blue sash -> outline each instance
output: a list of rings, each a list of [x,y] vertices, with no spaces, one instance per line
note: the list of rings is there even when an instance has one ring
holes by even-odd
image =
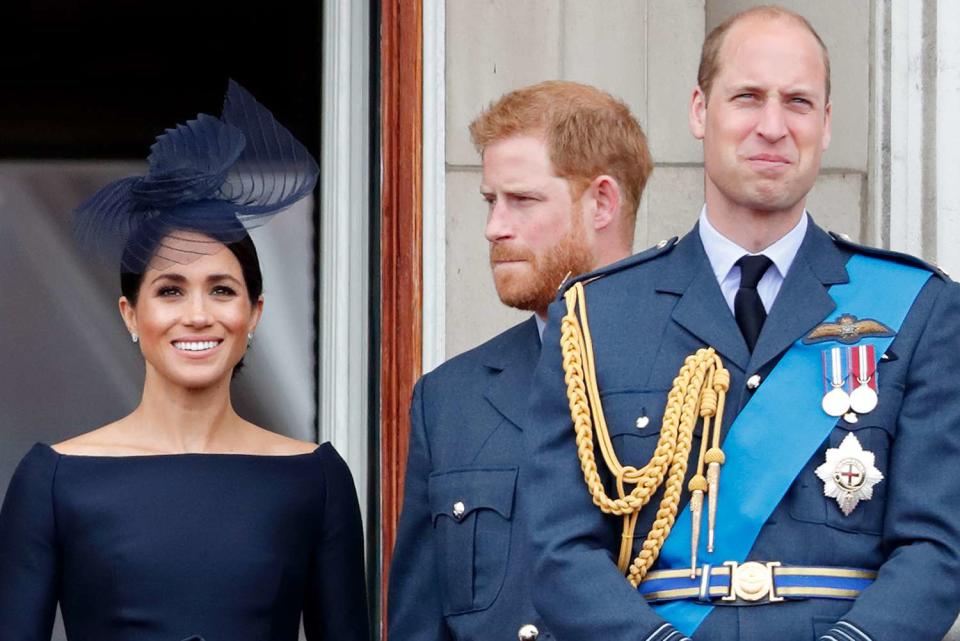
[[[822,386],[821,344],[807,345],[798,340],[785,354],[730,427],[723,443],[726,460],[722,470],[714,553],[699,552],[700,562],[714,564],[745,561],[762,527],[805,465],[829,435],[838,420],[821,410]],[[836,312],[878,320],[897,332],[917,296],[932,273],[925,270],[858,254],[851,257],[846,266],[850,282],[830,287],[829,294],[836,304]],[[691,515],[689,505],[678,518],[660,553],[657,569],[690,568]],[[689,637],[713,609],[709,604],[686,600],[654,605],[653,610]],[[880,358],[895,336],[872,338],[876,359]],[[770,419],[777,416],[778,429],[770,430]],[[783,412],[783,406],[790,406],[791,412]]]

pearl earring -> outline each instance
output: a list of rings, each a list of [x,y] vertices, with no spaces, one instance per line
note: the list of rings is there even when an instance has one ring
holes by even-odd
[[[133,343],[138,343],[139,339],[138,333],[132,332],[130,336]]]
[[[252,333],[248,333],[247,338],[248,338],[247,343],[248,348],[252,344],[254,337],[254,333],[250,332]]]

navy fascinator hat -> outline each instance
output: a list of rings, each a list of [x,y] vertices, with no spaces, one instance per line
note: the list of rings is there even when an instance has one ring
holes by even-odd
[[[143,273],[149,264],[162,269],[170,263],[184,264],[216,251],[220,244],[240,241],[250,229],[257,227],[311,193],[319,175],[317,163],[304,146],[240,85],[231,79],[220,118],[201,113],[194,119],[165,131],[150,148],[147,175],[123,178],[104,187],[74,211],[74,233],[81,246],[131,273]],[[177,234],[183,232],[200,232],[206,239],[194,234]]]

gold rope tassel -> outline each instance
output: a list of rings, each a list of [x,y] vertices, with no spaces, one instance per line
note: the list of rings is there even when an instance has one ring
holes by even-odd
[[[725,461],[725,455],[720,447],[720,426],[722,419],[726,392],[729,388],[729,374],[725,371],[723,376],[718,376],[715,382],[716,390],[715,424],[712,434],[712,446],[706,451],[708,494],[708,552],[712,553],[714,549],[715,526],[717,515],[717,506],[720,482],[720,467]],[[707,442],[707,434],[705,429],[703,436],[703,443]]]
[[[714,448],[705,451],[708,427],[707,415],[714,417],[712,435],[717,450],[724,397],[729,384],[729,374],[712,348],[703,348],[685,359],[669,393],[657,444],[650,461],[640,469],[622,465],[616,456],[602,409],[582,283],[575,283],[565,294],[567,312],[561,322],[561,347],[569,407],[575,432],[580,467],[594,503],[605,513],[624,517],[618,565],[635,588],[656,560],[676,518],[696,422],[703,415],[705,422],[698,473],[690,482],[694,498],[698,494],[702,512],[703,492],[709,489],[709,482],[703,478],[702,467]],[[655,519],[638,555],[631,561],[634,533],[639,513],[661,486],[665,489]],[[616,481],[618,498],[612,498],[607,495],[598,471],[594,447],[594,435],[606,466]],[[692,535],[699,541],[699,524]]]
[[[688,487],[691,493],[691,579],[696,577],[697,560],[702,522],[704,494],[709,488],[708,479],[703,475],[710,430],[710,419],[714,416],[717,406],[717,395],[714,389],[714,371],[710,369],[706,388],[702,390],[700,413],[703,423],[700,450],[698,458],[696,474],[691,478]]]
[[[701,476],[696,476],[691,479],[690,486],[691,496],[690,500],[691,510],[691,569],[690,578],[696,578],[697,556],[699,546],[700,532],[702,520],[702,514],[704,491],[700,486],[706,487],[706,480]]]

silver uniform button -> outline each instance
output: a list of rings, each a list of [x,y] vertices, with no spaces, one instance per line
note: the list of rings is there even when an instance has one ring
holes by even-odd
[[[747,388],[752,391],[757,389],[760,385],[762,379],[759,374],[754,374],[747,379],[746,386]]]
[[[539,630],[534,624],[526,624],[521,627],[518,632],[518,637],[519,641],[535,641],[539,636]]]
[[[458,520],[462,518],[466,510],[466,507],[463,501],[458,501],[454,503],[452,511],[453,516]]]

